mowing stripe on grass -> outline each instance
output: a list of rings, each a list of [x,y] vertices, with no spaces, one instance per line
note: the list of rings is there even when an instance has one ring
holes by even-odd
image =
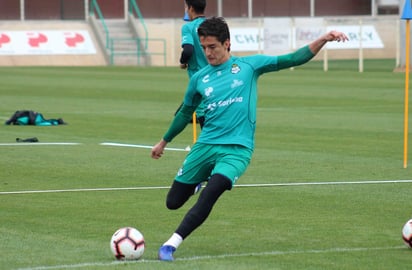
[[[287,255],[312,254],[339,253],[348,252],[363,252],[385,250],[401,249],[405,249],[407,247],[404,245],[402,246],[387,247],[365,248],[336,248],[321,250],[311,250],[273,251],[261,252],[243,253],[239,253],[216,255],[210,255],[190,257],[177,258],[176,261],[187,261],[208,260],[221,259],[241,257],[247,257],[254,256],[252,257],[275,256]],[[70,269],[92,267],[96,266],[103,267],[108,267],[116,265],[133,264],[156,263],[160,263],[160,260],[148,259],[141,259],[143,260],[129,261],[114,261],[105,263],[101,262],[92,262],[88,263],[72,264],[49,266],[43,266],[24,268],[20,268],[17,270],[41,270],[64,269]]]
[[[32,146],[49,145],[79,145],[82,143],[70,142],[43,142],[45,143],[37,142],[30,142],[24,143],[26,142],[22,142],[18,143],[0,143],[0,146],[28,146],[28,145]]]
[[[103,142],[105,143],[100,143],[100,145],[106,146],[110,146],[127,147],[141,148],[145,148],[152,149],[153,147],[154,146],[147,145],[129,144],[118,143],[108,142]],[[165,150],[180,151],[190,151],[190,146],[187,146],[187,147],[183,149],[184,148],[170,148],[166,147]]]
[[[158,186],[160,187],[134,187],[114,188],[96,188],[76,189],[71,189],[51,190],[36,190],[18,191],[0,192],[0,195],[21,194],[26,194],[45,193],[52,193],[73,192],[82,192],[103,191],[112,191],[133,190],[149,190],[166,189],[171,187],[164,187]]]
[[[262,184],[242,184],[236,185],[234,186],[240,188],[257,187],[255,188],[264,187],[290,186],[299,186],[322,185],[345,185],[368,184],[391,184],[412,183],[412,180],[372,180],[368,181],[359,181],[337,182],[311,182],[289,183],[284,183]],[[150,187],[134,187],[112,188],[95,188],[73,189],[47,190],[38,190],[8,191],[0,192],[0,195],[23,194],[48,193],[76,192],[82,192],[105,191],[146,190],[150,190],[169,189],[170,186],[154,186]]]

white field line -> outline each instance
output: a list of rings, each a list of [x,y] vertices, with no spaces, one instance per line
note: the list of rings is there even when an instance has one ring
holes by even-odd
[[[289,183],[285,183],[263,184],[246,184],[236,185],[234,186],[243,187],[263,187],[284,186],[298,186],[319,185],[344,185],[365,184],[381,184],[402,183],[412,183],[412,180],[369,180],[367,181],[355,181],[333,182],[307,182]]]
[[[216,256],[209,255],[190,257],[176,258],[176,261],[188,261],[211,260],[231,258],[250,257],[250,256],[257,257],[279,256],[286,255],[316,254],[338,253],[359,252],[363,252],[384,250],[403,249],[408,248],[404,245],[402,246],[387,247],[365,248],[337,248],[321,250],[303,250],[281,251],[254,252],[250,253],[238,253],[228,254],[214,255]],[[143,260],[129,261],[119,261],[105,262],[95,262],[75,264],[71,264],[50,266],[41,266],[26,268],[20,268],[17,270],[42,270],[65,269],[70,269],[92,267],[108,267],[117,265],[130,264],[137,264],[160,263],[160,260],[148,259],[141,259]]]
[[[80,145],[83,143],[69,142],[21,142],[17,143],[0,143],[0,146],[35,146],[54,145]],[[99,144],[99,145],[106,146],[125,147],[142,148],[151,149],[153,146],[148,145],[132,144],[115,143],[111,142],[104,142]],[[174,148],[166,147],[165,150],[176,151],[183,151],[187,152],[190,151],[190,146],[185,147],[187,148]]]
[[[19,143],[0,143],[0,146],[26,146],[31,145],[29,146],[52,145],[79,145],[82,143],[68,142],[43,142],[45,143],[39,142],[21,142]]]
[[[337,182],[309,182],[287,183],[259,184],[241,184],[233,186],[235,187],[240,188],[257,187],[255,188],[264,187],[292,186],[300,186],[323,185],[346,185],[369,184],[393,184],[412,183],[412,180],[370,180],[368,181],[359,181]],[[94,188],[72,189],[43,190],[33,190],[11,191],[6,191],[0,192],[0,195],[23,194],[48,193],[76,192],[84,192],[107,191],[144,190],[150,190],[169,189],[171,186],[154,186],[150,187],[125,187],[121,188],[117,187],[107,188]]]
[[[143,148],[151,149],[154,147],[149,145],[130,144],[117,143],[109,142],[102,142],[104,143],[100,143],[100,145],[107,146],[111,146],[126,147]],[[187,147],[183,149],[184,148],[172,148],[166,147],[165,150],[180,151],[190,151],[190,146],[187,146]]]

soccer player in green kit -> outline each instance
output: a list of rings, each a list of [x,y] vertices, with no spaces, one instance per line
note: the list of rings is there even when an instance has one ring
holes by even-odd
[[[235,57],[230,54],[230,35],[228,26],[223,18],[212,17],[204,21],[198,28],[198,35],[208,61],[209,65],[199,71],[191,78],[184,97],[184,104],[173,120],[168,130],[161,140],[152,149],[151,154],[152,158],[157,159],[161,157],[167,144],[184,129],[193,112],[202,100],[205,104],[205,121],[201,134],[178,171],[166,198],[166,204],[169,209],[178,209],[189,199],[197,185],[204,181],[208,181],[195,204],[187,213],[178,227],[170,238],[160,248],[158,254],[159,259],[163,261],[174,261],[173,254],[182,242],[198,227],[206,220],[217,200],[226,190],[230,190],[249,165],[254,147],[254,137],[256,121],[257,87],[257,79],[263,74],[288,68],[306,63],[316,55],[327,42],[349,40],[343,32],[330,31],[308,45],[303,47],[292,53],[278,56],[256,55],[241,57]]]
[[[181,31],[181,40],[182,50],[180,60],[180,68],[187,69],[189,79],[199,70],[208,64],[207,60],[205,56],[202,48],[197,34],[197,30],[199,26],[205,19],[204,13],[206,6],[206,0],[185,0],[185,13],[187,14],[190,21],[182,26]],[[202,129],[204,122],[204,107],[202,102],[196,109],[196,117],[199,124]]]

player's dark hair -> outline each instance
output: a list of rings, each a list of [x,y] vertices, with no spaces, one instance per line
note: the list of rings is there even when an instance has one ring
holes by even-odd
[[[217,40],[223,44],[226,40],[230,40],[230,35],[229,28],[224,18],[220,17],[209,17],[211,18],[207,18],[203,23],[202,22],[198,29],[198,36],[201,37],[213,36],[217,38]]]
[[[203,14],[205,10],[206,6],[206,0],[185,0],[185,2],[188,8],[193,7],[193,8],[197,14]]]

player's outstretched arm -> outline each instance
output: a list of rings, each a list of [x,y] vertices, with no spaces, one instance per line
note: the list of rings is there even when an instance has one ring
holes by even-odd
[[[308,45],[312,53],[316,55],[322,48],[327,42],[331,42],[335,41],[340,42],[344,42],[349,40],[347,36],[344,33],[336,31],[330,31]]]
[[[278,70],[288,68],[295,66],[301,65],[311,60],[322,48],[327,42],[337,41],[338,42],[344,42],[348,40],[347,36],[343,32],[332,31],[322,36],[308,45],[301,48],[292,53],[282,55],[278,56]]]

